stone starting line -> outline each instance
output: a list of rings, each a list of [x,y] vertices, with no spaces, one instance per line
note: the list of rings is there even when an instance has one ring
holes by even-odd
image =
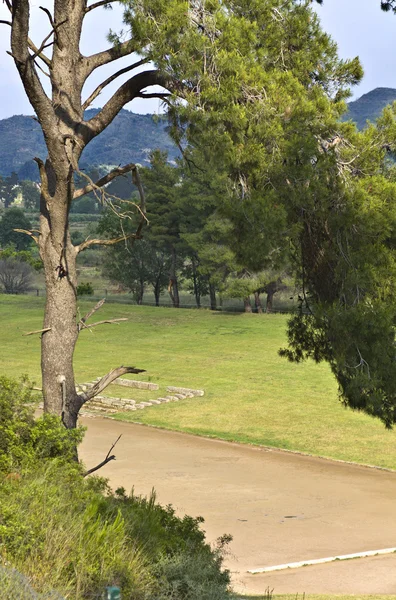
[[[343,561],[352,559],[369,557],[394,553],[396,552],[396,548],[388,548],[386,549],[382,549],[351,554],[328,557],[319,559],[305,560],[297,562],[289,563],[256,569],[246,571],[251,574],[260,574],[283,570],[290,569],[295,569],[311,565],[315,565],[334,562],[335,561]]]

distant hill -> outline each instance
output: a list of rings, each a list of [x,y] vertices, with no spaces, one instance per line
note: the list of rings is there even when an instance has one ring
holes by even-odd
[[[167,121],[162,118],[156,119],[151,115],[139,115],[123,109],[106,130],[89,144],[83,153],[80,163],[82,167],[103,165],[112,166],[134,162],[141,164],[147,164],[149,151],[157,148],[168,151],[170,161],[180,154],[166,131]],[[0,121],[0,175],[8,177],[14,170],[18,175],[19,179],[33,179],[38,180],[38,169],[32,158],[37,156],[43,159],[47,156],[43,135],[39,123],[32,117],[19,115]],[[89,109],[85,117],[90,120],[100,109]]]
[[[167,121],[163,118],[156,119],[151,115],[139,115],[123,109],[107,129],[90,143],[83,153],[80,163],[82,168],[104,166],[110,167],[131,162],[147,164],[149,151],[157,148],[168,151],[169,159],[173,160],[180,154],[166,131]],[[32,117],[20,115],[0,121],[0,176],[9,176],[14,170],[20,179],[38,180],[38,169],[32,158],[36,156],[45,159],[46,150],[40,124]],[[344,119],[353,119],[359,128],[363,128],[368,120],[373,121],[378,117],[385,106],[396,101],[396,88],[377,88],[348,104],[349,110]],[[87,120],[95,115],[100,109],[89,109],[86,114]]]
[[[360,130],[365,126],[367,120],[372,121],[379,117],[382,111],[388,104],[392,104],[396,99],[396,89],[390,88],[376,88],[359,98],[359,99],[348,104],[349,112],[345,115],[344,120],[352,119],[355,122]]]

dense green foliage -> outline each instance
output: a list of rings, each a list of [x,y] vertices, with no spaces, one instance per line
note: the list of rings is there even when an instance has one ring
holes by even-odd
[[[58,418],[51,415],[45,415],[39,419],[34,419],[34,409],[36,405],[36,399],[31,392],[31,385],[27,379],[22,379],[18,382],[1,375],[0,380],[0,473],[20,472],[29,469],[39,461],[45,461],[50,458],[59,457],[68,463],[75,453],[75,444],[80,442],[82,438],[82,429],[70,431],[65,429]]]
[[[213,551],[205,542],[204,533],[200,530],[201,518],[178,518],[171,507],[163,508],[156,503],[154,494],[149,500],[129,495],[122,488],[113,494],[102,479],[95,478],[83,479],[81,466],[73,460],[76,444],[82,440],[83,429],[66,430],[58,417],[47,415],[35,420],[33,398],[26,380],[16,381],[0,377],[0,562],[6,562],[8,569],[15,568],[24,573],[38,592],[49,592],[55,589],[65,597],[80,600],[99,596],[107,585],[120,585],[123,597],[146,600],[219,600],[228,598],[229,574],[221,569],[223,549],[229,538],[222,539]]]
[[[31,225],[29,220],[21,209],[16,207],[13,207],[6,210],[0,220],[0,248],[5,248],[6,246],[13,245],[17,251],[27,250],[31,245],[31,238],[25,233],[17,232],[13,230],[17,229],[30,230]]]

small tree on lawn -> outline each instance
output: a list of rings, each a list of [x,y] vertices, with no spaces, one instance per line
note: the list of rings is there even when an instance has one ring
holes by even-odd
[[[33,282],[33,278],[34,270],[29,263],[18,260],[15,258],[0,258],[0,285],[4,293],[9,294],[23,294],[30,290]]]

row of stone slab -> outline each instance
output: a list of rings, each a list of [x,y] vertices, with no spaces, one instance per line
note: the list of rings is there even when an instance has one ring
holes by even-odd
[[[159,405],[163,403],[175,402],[183,399],[195,397],[191,394],[181,394],[176,394],[155,399],[151,399],[147,401],[136,401],[132,399],[127,399],[101,396],[97,396],[92,400],[85,404],[85,409],[92,409],[110,413],[114,413],[124,411],[133,411],[146,408],[152,406]]]

